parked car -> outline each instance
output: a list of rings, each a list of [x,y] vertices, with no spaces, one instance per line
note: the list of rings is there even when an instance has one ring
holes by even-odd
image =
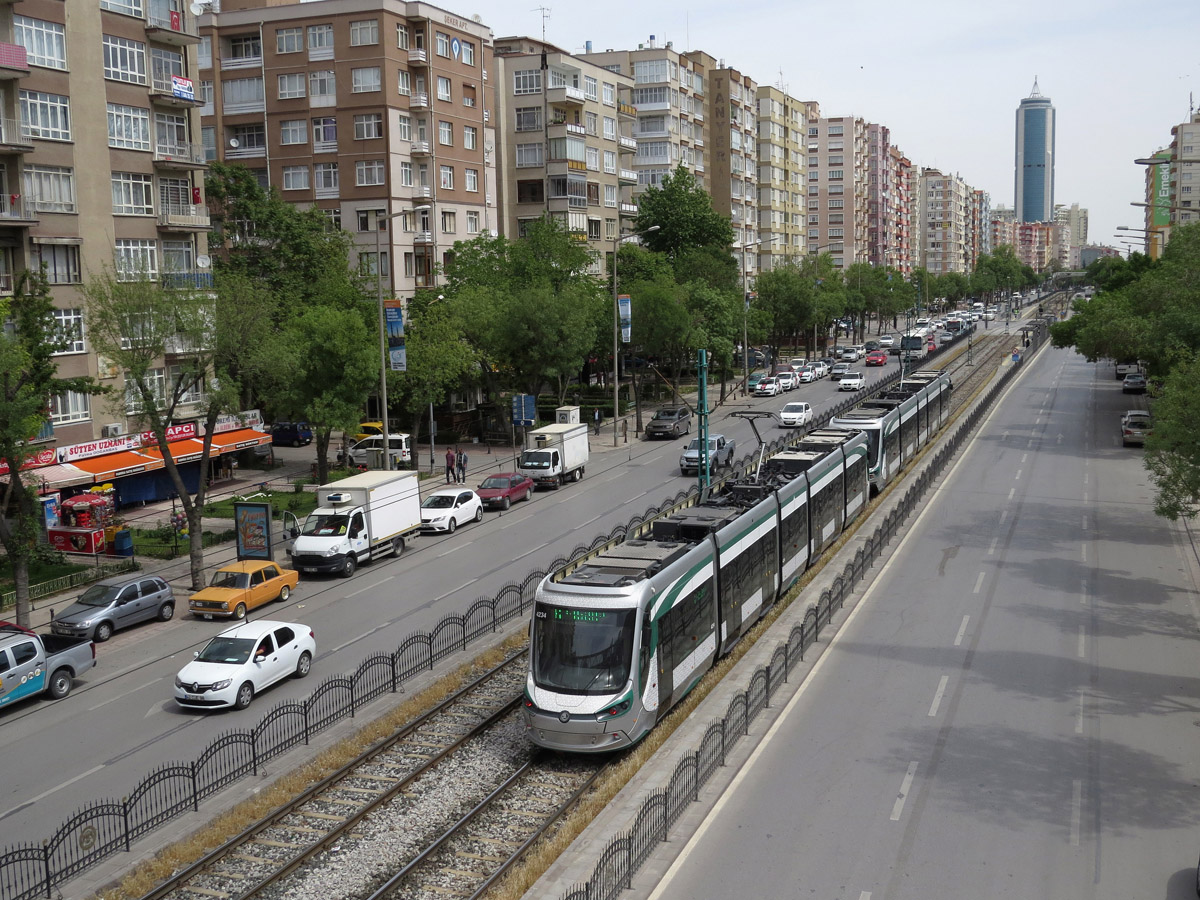
[[[735,447],[735,441],[729,440],[722,434],[710,434],[708,440],[709,467],[710,471],[715,471],[723,465],[727,466],[731,464]],[[694,438],[681,456],[679,462],[681,473],[686,476],[696,473],[699,465],[700,447],[700,438]]]
[[[813,361],[812,365],[816,371],[817,379],[827,377],[833,363],[826,358],[822,358]]]
[[[881,345],[878,340],[869,340],[864,343],[863,348],[865,353],[869,354],[880,349]]]
[[[8,622],[0,622],[0,707],[44,693],[54,700],[62,699],[70,693],[74,679],[95,665],[95,644],[91,639],[50,634],[38,634],[27,628]]]
[[[1129,410],[1122,417],[1121,422],[1122,440],[1123,446],[1137,445],[1142,447],[1146,436],[1152,432],[1152,419],[1150,413],[1143,410]]]
[[[789,391],[795,388],[797,384],[796,378],[790,368],[785,371],[776,372],[774,376],[778,382],[782,391]]]
[[[881,335],[878,340],[879,349],[889,349],[893,347],[895,343],[893,335]]]
[[[755,391],[755,396],[777,396],[782,390],[778,379],[772,376],[768,376],[763,378],[756,386]]]
[[[248,611],[276,600],[287,601],[298,583],[299,573],[294,570],[283,570],[275,562],[258,560],[242,560],[226,564],[212,574],[209,585],[189,597],[189,609],[193,615],[209,619],[215,616],[243,619]]]
[[[140,573],[131,573],[125,575],[107,578],[91,585],[69,606],[56,615],[50,624],[53,634],[77,637],[87,637],[99,643],[107,641],[116,629],[151,620],[169,621],[174,616],[175,600],[171,587],[161,578]]]
[[[854,362],[860,358],[859,348],[855,346],[842,348],[840,355],[840,359],[846,361]]]
[[[426,496],[421,505],[421,531],[426,532],[444,532],[453,533],[459,525],[473,521],[478,522],[482,520],[483,509],[481,499],[473,490],[461,488],[448,487],[433,492]]]
[[[839,391],[857,391],[865,388],[865,378],[862,372],[853,371],[843,375],[839,382]]]
[[[867,354],[865,361],[865,366],[886,366],[888,362],[888,355],[886,351],[877,349]]]
[[[268,620],[241,623],[213,637],[177,675],[174,682],[174,700],[181,707],[208,709],[228,707],[243,709],[249,706],[255,696],[274,684],[293,676],[300,678],[309,675],[316,650],[314,631],[306,625]]]
[[[851,364],[848,362],[840,362],[835,364],[832,368],[830,375],[831,380],[835,381],[839,381],[843,378],[845,374],[849,372],[851,368]]]
[[[827,356],[816,361],[825,367],[824,375],[827,376],[838,361],[832,357]]]
[[[283,445],[297,447],[310,444],[313,439],[313,432],[307,422],[278,422],[271,426],[271,444],[277,446]]]
[[[756,373],[751,373],[747,382],[747,389],[750,391],[755,391],[759,383],[766,377],[765,373],[755,372]]]
[[[518,473],[499,473],[487,477],[475,490],[484,508],[508,510],[514,502],[530,499],[535,489],[533,479]]]
[[[813,419],[813,410],[810,404],[805,402],[790,402],[785,405],[779,414],[780,427],[802,427],[811,423]]]
[[[798,371],[797,376],[800,383],[812,383],[818,379],[816,366],[809,365],[805,365]]]
[[[1145,376],[1139,373],[1131,373],[1124,376],[1122,383],[1122,387],[1123,393],[1135,393],[1142,394],[1146,393],[1147,387],[1147,380]]]
[[[370,465],[373,457],[378,456],[369,451],[382,451],[383,443],[382,434],[364,438],[352,444],[346,452],[337,453],[337,461],[339,465],[364,467]],[[412,459],[409,435],[393,433],[389,439],[390,454],[403,466],[407,466]]]
[[[690,430],[690,426],[692,415],[691,410],[686,406],[663,408],[657,411],[650,421],[646,424],[645,433],[648,438],[668,437],[672,438],[687,434]]]

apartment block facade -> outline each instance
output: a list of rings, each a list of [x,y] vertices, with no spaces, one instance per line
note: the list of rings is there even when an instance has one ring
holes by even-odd
[[[776,86],[761,86],[757,89],[758,209],[758,266],[760,271],[769,271],[791,257],[804,254],[807,223],[807,163],[806,154],[808,126],[819,118],[819,108],[812,101],[799,101]]]
[[[869,162],[868,125],[861,117],[821,117],[808,126],[806,151],[808,168],[807,179],[808,218],[806,244],[808,253],[830,253],[837,267],[844,268],[854,263],[867,261],[869,253],[869,196],[867,191]]]
[[[0,7],[0,294],[11,294],[20,272],[45,266],[58,322],[74,339],[55,357],[60,377],[92,376],[114,391],[108,398],[69,393],[50,398],[50,423],[36,439],[60,447],[128,433],[130,423],[118,399],[124,396],[122,373],[95,353],[88,339],[83,285],[90,276],[113,270],[117,278],[159,277],[165,287],[204,288],[211,283],[206,235],[210,223],[203,196],[205,157],[200,144],[196,70],[197,22],[185,6],[163,0],[101,0],[97,3],[24,2]],[[167,357],[156,371],[164,387],[179,376],[181,357]],[[180,411],[186,417],[204,398],[198,395]]]
[[[1170,215],[1172,224],[1186,224],[1200,220],[1200,111],[1191,115],[1188,121],[1172,127],[1170,178]]]
[[[368,276],[378,273],[383,291],[403,299],[417,289],[434,286],[456,243],[498,229],[489,72],[493,64],[490,31],[486,26],[425,3],[372,0],[320,0],[279,5],[260,0],[226,0],[219,11],[204,15],[200,57],[204,147],[209,158],[249,166],[262,184],[277,187],[286,201],[319,208],[354,237],[359,271]]]
[[[937,169],[927,168],[921,172],[921,218],[919,224],[921,264],[931,274],[938,275],[953,272],[969,274],[969,235],[974,190],[955,174],[944,173]]]
[[[990,255],[992,250],[991,208],[990,193],[975,188],[972,192],[968,236],[968,272],[974,271],[980,257],[984,255]]]
[[[595,273],[602,272],[600,261],[621,232],[621,222],[637,213],[631,197],[639,176],[630,165],[637,145],[632,136],[635,111],[628,101],[633,79],[606,69],[530,37],[505,37],[494,41],[495,77],[494,82],[498,156],[497,173],[501,233],[512,240],[522,235],[525,223],[547,214],[559,219],[575,239],[587,243],[593,255]]]
[[[884,264],[908,275],[915,267],[913,225],[915,194],[919,177],[911,161],[898,147],[888,147],[886,198],[891,215],[882,220],[881,227],[883,233],[882,258]]]

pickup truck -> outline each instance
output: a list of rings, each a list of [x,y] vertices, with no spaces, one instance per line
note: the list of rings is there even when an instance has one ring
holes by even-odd
[[[17,625],[0,622],[0,708],[22,699],[45,692],[53,699],[65,698],[70,692],[75,678],[95,665],[95,643],[89,639],[37,633]]]
[[[722,465],[728,466],[732,464],[735,447],[735,441],[727,438],[722,434],[709,434],[709,472],[715,471]],[[700,438],[693,438],[689,445],[680,458],[679,463],[681,472],[684,476],[697,474],[699,465],[700,449]]]

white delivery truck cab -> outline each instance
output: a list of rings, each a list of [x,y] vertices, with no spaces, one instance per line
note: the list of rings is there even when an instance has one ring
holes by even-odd
[[[534,480],[540,486],[559,486],[569,481],[578,481],[582,478],[589,455],[588,425],[576,422],[546,425],[526,432],[524,448],[518,464],[518,471]]]
[[[406,540],[419,533],[421,524],[418,478],[416,471],[370,471],[317,488],[318,506],[305,520],[291,548],[293,566],[302,573],[337,573],[350,578],[359,564],[383,555],[398,555],[403,551]]]

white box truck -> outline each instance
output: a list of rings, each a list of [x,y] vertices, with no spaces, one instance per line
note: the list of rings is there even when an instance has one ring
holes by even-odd
[[[291,551],[293,567],[302,573],[338,573],[349,578],[360,564],[382,555],[399,555],[403,550],[407,539],[419,533],[421,525],[420,502],[417,473],[413,471],[370,471],[317,488],[318,505],[306,519],[295,538]]]
[[[533,479],[536,484],[557,487],[568,481],[578,481],[582,478],[589,455],[588,426],[584,424],[553,424],[528,431],[525,436],[525,445],[518,464],[519,472]]]

